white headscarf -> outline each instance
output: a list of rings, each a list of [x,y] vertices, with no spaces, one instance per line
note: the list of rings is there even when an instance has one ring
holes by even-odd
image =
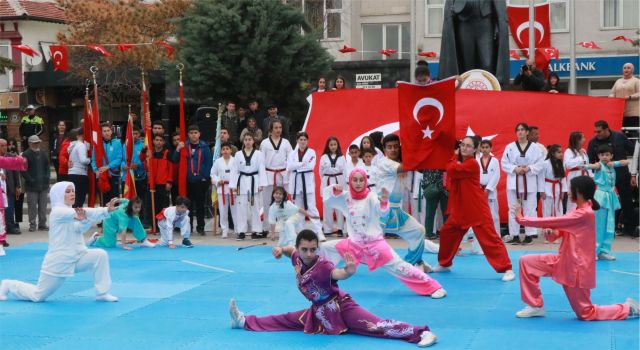
[[[70,186],[75,190],[75,186],[72,182],[62,181],[63,182],[58,182],[51,187],[49,194],[50,199],[52,208],[58,206],[65,206],[64,201],[64,196],[67,188]]]

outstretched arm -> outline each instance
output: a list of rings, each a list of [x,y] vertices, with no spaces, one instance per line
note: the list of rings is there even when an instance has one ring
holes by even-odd
[[[344,268],[336,268],[332,270],[331,274],[332,280],[345,280],[351,277],[356,271],[357,267],[355,263],[354,258],[351,254],[347,252],[344,256],[345,266]]]
[[[291,246],[286,246],[288,247],[274,247],[272,250],[272,254],[276,259],[280,259],[281,258],[283,254],[290,258],[295,251],[295,247]]]

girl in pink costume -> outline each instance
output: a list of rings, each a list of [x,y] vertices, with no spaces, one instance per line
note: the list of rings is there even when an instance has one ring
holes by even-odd
[[[374,337],[402,340],[416,344],[420,347],[430,346],[436,342],[437,338],[426,326],[414,326],[400,321],[380,319],[359,305],[346,293],[339,289],[336,281],[347,279],[356,272],[357,264],[348,252],[345,256],[345,267],[341,269],[335,268],[334,264],[318,256],[318,237],[312,230],[302,230],[296,238],[296,247],[273,247],[273,255],[278,259],[284,254],[291,257],[291,262],[295,269],[298,289],[312,304],[310,308],[278,315],[259,317],[252,315],[245,315],[239,311],[233,298],[230,302],[231,327],[254,331],[302,331],[313,334],[315,333],[332,335],[351,333]]]
[[[575,210],[561,217],[548,217],[542,218],[526,217],[522,216],[522,208],[516,205],[515,212],[518,224],[528,227],[544,228],[543,232],[547,240],[552,242],[561,236],[563,239],[557,254],[540,254],[523,256],[520,260],[521,297],[527,306],[516,313],[516,317],[539,317],[545,314],[544,305],[539,284],[540,277],[549,276],[558,283],[562,284],[566,295],[578,319],[583,320],[623,320],[629,317],[638,317],[639,313],[638,302],[630,298],[623,304],[601,306],[593,305],[590,299],[590,289],[595,288],[595,247],[596,227],[594,210],[598,210],[600,204],[593,198],[596,188],[594,180],[587,176],[577,176],[570,181],[571,200],[578,206]]]
[[[321,245],[321,255],[336,265],[348,253],[354,256],[356,264],[363,260],[371,271],[381,267],[398,279],[408,287],[420,295],[428,295],[435,299],[446,296],[446,292],[436,280],[430,277],[420,269],[401,259],[385,240],[380,223],[380,218],[385,218],[388,214],[389,209],[388,202],[389,194],[386,188],[382,188],[380,202],[376,193],[368,190],[366,172],[359,168],[351,170],[349,177],[349,191],[344,193],[340,185],[333,185],[325,188],[323,195],[324,203],[327,208],[333,208],[342,212],[346,219],[347,225],[348,239],[330,241]]]

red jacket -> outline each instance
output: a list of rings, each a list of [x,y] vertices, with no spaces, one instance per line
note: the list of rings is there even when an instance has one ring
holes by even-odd
[[[486,195],[480,184],[480,169],[478,164],[473,156],[458,164],[457,156],[448,163],[446,168],[447,178],[447,185],[449,192],[447,210],[449,216],[447,220],[454,220],[454,222],[464,227],[469,227],[488,222],[493,222]]]
[[[69,155],[68,148],[71,142],[68,138],[65,138],[60,147],[58,156],[59,166],[58,173],[62,175],[66,175],[68,174],[69,166]]]
[[[173,167],[172,162],[168,160],[169,151],[166,149],[161,152],[154,152],[150,160],[150,164],[154,177],[154,183],[157,185],[163,185],[173,182]]]

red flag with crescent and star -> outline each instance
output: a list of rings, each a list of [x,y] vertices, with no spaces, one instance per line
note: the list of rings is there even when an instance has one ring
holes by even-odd
[[[455,98],[455,79],[451,78],[427,85],[419,85],[402,82],[398,83],[398,111],[400,131],[399,135],[403,149],[402,156],[403,169],[408,170],[433,169],[445,169],[447,163],[452,157],[456,140],[455,135],[455,115],[456,111]]]
[[[549,55],[552,51],[557,55],[557,49],[550,51],[544,49],[551,48],[551,33],[549,15],[549,2],[535,6],[535,16],[534,21],[535,39],[534,41],[536,50],[534,55],[537,66],[537,68],[545,72],[545,77],[548,73]],[[529,55],[529,6],[508,6],[507,9],[510,30],[514,41],[521,50],[521,55],[528,59]]]
[[[60,70],[66,72],[68,71],[68,48],[64,45],[50,45],[49,48],[53,64],[54,71]]]

